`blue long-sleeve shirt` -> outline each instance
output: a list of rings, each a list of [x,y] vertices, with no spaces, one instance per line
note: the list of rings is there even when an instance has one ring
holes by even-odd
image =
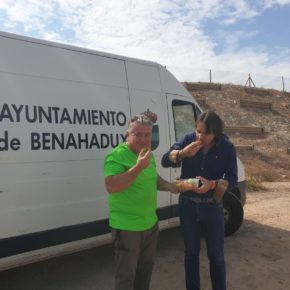
[[[227,180],[229,184],[228,188],[230,189],[237,186],[237,160],[235,146],[229,141],[225,135],[223,135],[217,139],[214,146],[205,154],[204,154],[201,149],[192,157],[182,159],[180,179],[194,178],[197,176],[201,176],[209,180],[216,180],[223,179]],[[196,141],[196,135],[194,132],[186,135],[175,143],[168,152],[163,155],[161,162],[163,167],[175,167],[179,165],[170,161],[169,155],[172,150],[180,150],[182,149],[192,142]],[[192,196],[196,194],[191,191],[183,193],[183,194]],[[207,197],[212,195],[212,191],[210,191],[203,196]]]

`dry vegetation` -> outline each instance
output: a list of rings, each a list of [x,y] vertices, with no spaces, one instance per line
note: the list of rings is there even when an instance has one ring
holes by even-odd
[[[287,148],[290,148],[290,97],[282,92],[274,90],[265,90],[265,95],[257,95],[246,93],[244,86],[226,85],[222,85],[220,90],[199,90],[191,91],[191,94],[198,99],[205,100],[205,104],[202,105],[203,109],[213,109],[219,113],[225,122],[225,126],[256,126],[264,128],[264,133],[256,135],[250,134],[242,134],[234,133],[228,134],[230,138],[235,145],[253,145],[254,150],[238,150],[238,155],[245,165],[248,184],[253,189],[259,189],[262,181],[290,181],[290,152],[287,153]],[[267,109],[240,106],[240,100],[251,100],[263,102],[272,103],[272,107]]]

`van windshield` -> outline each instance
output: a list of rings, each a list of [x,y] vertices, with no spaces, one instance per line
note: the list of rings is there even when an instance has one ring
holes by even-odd
[[[196,120],[196,115],[194,107],[195,106],[191,103],[178,100],[173,100],[172,104],[174,120],[175,132],[175,136],[176,140],[177,140],[186,134],[195,130]]]

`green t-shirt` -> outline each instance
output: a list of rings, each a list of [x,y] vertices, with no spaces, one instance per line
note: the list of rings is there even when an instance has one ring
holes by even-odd
[[[136,178],[127,189],[119,192],[109,194],[109,223],[112,228],[135,231],[142,231],[151,228],[157,221],[156,209],[157,207],[157,173],[155,160],[152,153],[151,155],[150,165],[144,169]],[[105,177],[120,174],[125,172],[136,164],[138,155],[129,148],[126,143],[121,143],[106,156],[104,164],[104,169]]]

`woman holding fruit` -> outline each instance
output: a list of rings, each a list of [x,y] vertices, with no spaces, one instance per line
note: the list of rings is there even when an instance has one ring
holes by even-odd
[[[181,165],[181,179],[176,182],[180,189],[181,193],[179,199],[179,209],[180,221],[184,237],[185,247],[185,277],[187,290],[200,290],[199,258],[201,234],[205,236],[206,242],[210,273],[213,290],[226,290],[226,270],[224,256],[224,222],[222,198],[226,190],[236,186],[237,180],[237,169],[236,152],[233,145],[223,133],[223,122],[219,116],[213,111],[208,111],[201,114],[197,119],[195,132],[189,133],[175,143],[170,149],[162,158],[162,166],[167,167],[176,167]]]

